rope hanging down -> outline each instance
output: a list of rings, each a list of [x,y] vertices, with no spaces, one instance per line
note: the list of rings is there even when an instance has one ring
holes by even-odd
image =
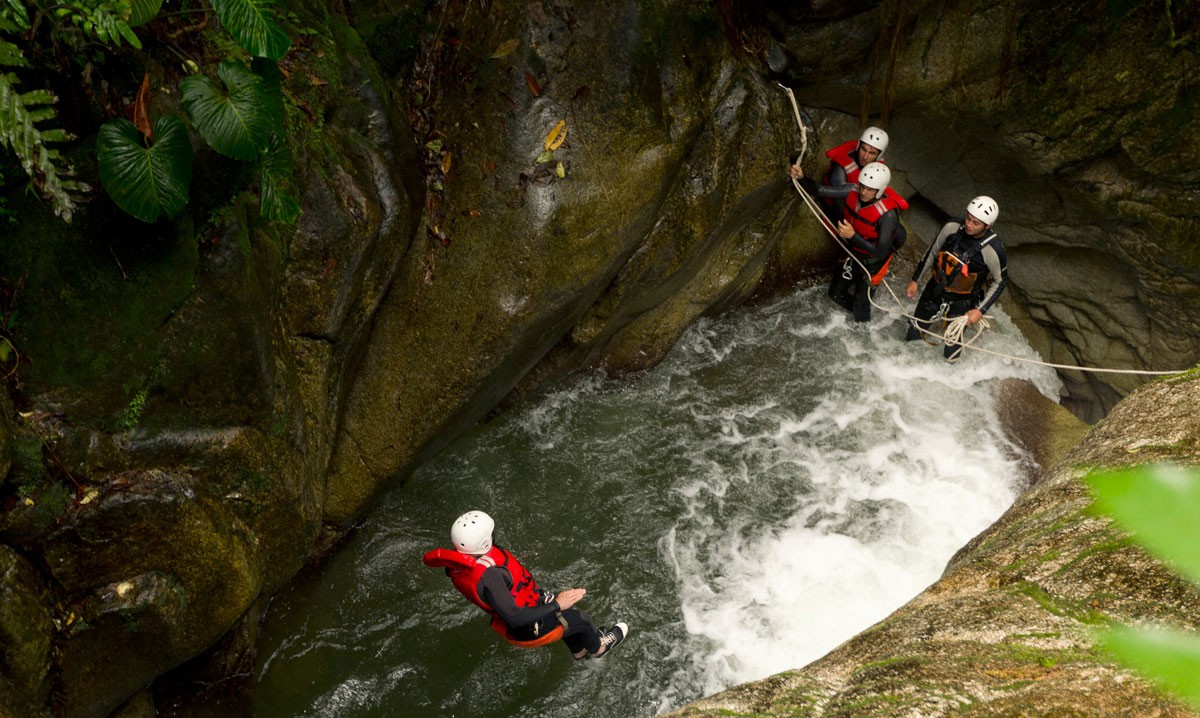
[[[1159,376],[1179,374],[1189,370],[1162,371],[1089,367],[1054,363],[1012,355],[975,346],[974,343],[990,325],[985,315],[977,323],[977,331],[968,340],[962,341],[968,322],[966,314],[946,320],[946,327],[942,335],[917,324],[913,324],[922,334],[969,349],[1016,361],[1058,369],[1097,373],[1108,373]],[[843,241],[812,196],[808,194],[795,178],[791,178],[792,184],[809,210],[844,253],[868,275],[872,274]],[[880,305],[874,298],[868,287],[868,298],[872,306],[891,315],[915,321],[916,317],[903,311],[904,304],[885,277],[881,283],[887,290],[895,303],[896,308]],[[796,121],[801,131],[802,145],[796,163],[802,162],[807,149],[807,130],[801,119],[800,111],[792,90],[781,83],[776,83],[786,92],[791,103]],[[942,316],[940,312],[927,321],[931,323]]]

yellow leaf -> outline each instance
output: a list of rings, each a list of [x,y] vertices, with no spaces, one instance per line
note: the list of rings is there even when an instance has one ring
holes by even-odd
[[[23,499],[23,504],[26,506],[34,506],[35,502],[31,499],[27,497]]]
[[[545,149],[548,151],[553,151],[559,148],[563,143],[567,134],[565,119],[559,122],[547,136],[545,140]]]
[[[449,173],[452,163],[451,153],[448,151],[443,151],[441,154],[441,168],[444,174]]]
[[[519,44],[519,38],[512,38],[502,43],[497,48],[490,58],[502,58],[512,53],[516,49]]]
[[[556,169],[556,173],[557,177],[561,178],[565,178],[565,169],[563,164],[561,161],[557,163]]]

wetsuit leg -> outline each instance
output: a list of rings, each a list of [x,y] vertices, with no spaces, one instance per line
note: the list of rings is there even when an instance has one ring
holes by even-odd
[[[869,278],[860,266],[856,264],[854,268],[854,292],[852,310],[856,322],[868,322],[871,317],[870,293],[872,288]]]
[[[572,654],[577,654],[581,649],[585,649],[590,653],[594,653],[600,650],[600,643],[598,630],[590,615],[576,608],[569,608],[561,613],[567,624],[564,630],[563,641]]]
[[[917,317],[917,321],[910,321],[905,337],[905,341],[911,341],[923,337],[922,333],[916,325],[924,329],[929,330],[931,322],[929,321],[937,312],[941,305],[943,295],[932,280],[927,282],[918,300],[913,316]]]
[[[835,266],[828,291],[829,297],[839,305],[848,310],[853,310],[854,302],[851,291],[855,281],[853,267],[848,271],[845,266],[845,262],[852,260],[846,259]]]

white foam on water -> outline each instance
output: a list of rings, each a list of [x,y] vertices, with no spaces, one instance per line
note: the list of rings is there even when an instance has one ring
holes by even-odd
[[[704,694],[805,665],[886,616],[937,579],[952,554],[1001,515],[1020,491],[1023,456],[1003,436],[997,424],[989,380],[1007,377],[1029,378],[1047,395],[1057,396],[1058,381],[1050,369],[971,352],[954,366],[943,361],[940,347],[902,342],[900,323],[879,318],[868,326],[854,326],[843,313],[821,307],[826,300],[814,289],[766,310],[767,315],[804,316],[806,323],[774,323],[775,342],[782,328],[797,356],[807,355],[796,370],[808,374],[792,405],[788,380],[780,380],[770,403],[751,396],[745,405],[716,411],[700,420],[713,428],[709,447],[699,447],[693,473],[679,481],[674,491],[688,505],[682,519],[659,540],[659,551],[676,576],[688,640],[686,665],[677,672],[658,709],[665,711],[700,684]],[[986,333],[979,345],[1020,356],[1035,356],[1000,311],[991,315],[1000,330]],[[696,367],[707,361],[736,361],[738,353],[711,336],[687,343]],[[789,508],[762,515],[760,502],[730,499],[731,487],[757,484],[783,500]],[[731,344],[758,341],[752,329],[724,339]],[[704,455],[717,445],[727,460],[714,462]]]

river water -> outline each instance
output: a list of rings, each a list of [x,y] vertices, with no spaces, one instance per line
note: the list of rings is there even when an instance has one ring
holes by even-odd
[[[254,715],[260,718],[627,717],[652,715],[729,686],[803,666],[893,611],[936,579],[953,553],[998,517],[1015,500],[1031,464],[999,431],[988,379],[1029,378],[1048,396],[1057,397],[1059,383],[1051,370],[973,352],[954,366],[943,362],[939,348],[900,341],[901,325],[885,316],[857,326],[817,288],[694,325],[660,367],[631,380],[584,379],[567,389],[528,403],[464,435],[381,501],[359,531],[323,569],[276,600],[262,629]],[[581,586],[589,590],[581,604],[601,625],[624,619],[631,627],[630,639],[604,660],[575,663],[561,644],[534,650],[512,648],[490,630],[482,613],[456,593],[442,572],[421,565],[423,552],[447,544],[450,522],[469,508],[487,511],[497,520],[497,542],[515,552],[549,590]],[[981,345],[1018,356],[1035,356],[999,311]]]

